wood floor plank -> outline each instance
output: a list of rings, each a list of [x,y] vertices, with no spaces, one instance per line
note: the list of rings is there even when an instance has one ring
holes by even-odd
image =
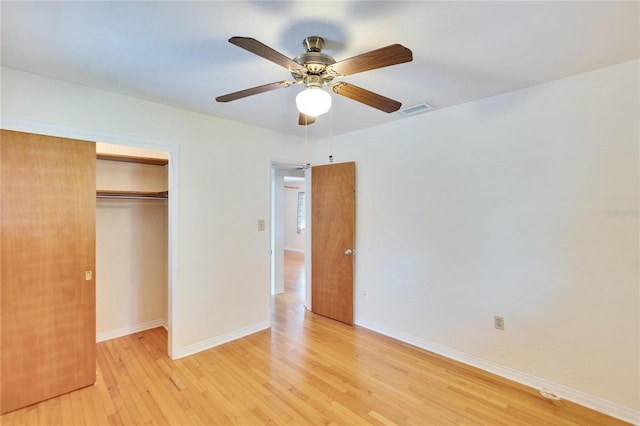
[[[167,332],[163,327],[99,343],[97,347],[97,384],[2,416],[0,422],[3,426],[96,425],[316,425],[372,424],[377,425],[561,425],[572,426],[625,424],[618,420],[566,401],[550,401],[540,396],[536,390],[381,335],[363,328],[348,326],[308,312],[303,307],[304,274],[302,255],[285,256],[285,292],[275,296],[272,328],[180,360],[172,361],[167,355]]]

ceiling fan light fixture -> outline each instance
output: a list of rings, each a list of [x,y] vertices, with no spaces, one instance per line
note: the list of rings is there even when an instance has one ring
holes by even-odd
[[[311,86],[300,92],[296,97],[296,104],[299,111],[300,112],[309,116],[315,117],[328,112],[331,107],[332,99],[330,94],[319,87]]]

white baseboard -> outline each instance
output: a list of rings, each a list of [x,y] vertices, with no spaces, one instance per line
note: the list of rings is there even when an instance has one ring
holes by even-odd
[[[289,248],[285,247],[284,250],[287,251],[297,252],[301,253],[305,253],[305,250],[303,249],[293,248]]]
[[[635,425],[640,425],[640,412],[594,395],[578,390],[523,372],[480,358],[459,351],[388,327],[365,320],[357,319],[356,324],[376,332],[465,364],[478,368],[538,390],[545,389],[562,398]]]
[[[173,357],[174,360],[178,359],[212,348],[266,329],[270,328],[271,324],[269,320],[261,322],[218,336],[183,347],[177,349],[176,353]]]
[[[135,324],[123,327],[116,329],[105,331],[97,333],[96,338],[96,342],[100,342],[124,336],[146,330],[163,326],[166,328],[166,319],[157,319],[155,320],[149,321],[142,323]]]

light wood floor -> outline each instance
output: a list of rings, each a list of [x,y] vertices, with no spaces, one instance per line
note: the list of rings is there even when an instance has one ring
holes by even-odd
[[[388,338],[359,327],[352,327],[306,312],[302,305],[303,273],[300,256],[287,256],[285,293],[275,297],[273,328],[174,362],[166,354],[166,330],[159,328],[98,344],[98,384],[0,417],[2,425],[194,425],[261,425],[353,424],[476,425],[614,425],[622,422],[568,402],[555,402],[544,399],[531,389]]]

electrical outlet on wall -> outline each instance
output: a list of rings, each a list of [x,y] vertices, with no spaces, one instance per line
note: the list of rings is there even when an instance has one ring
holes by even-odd
[[[362,295],[365,300],[369,299],[368,298],[368,291],[369,290],[365,289],[362,291]]]
[[[500,330],[504,330],[504,317],[500,316],[494,316],[494,328]]]

